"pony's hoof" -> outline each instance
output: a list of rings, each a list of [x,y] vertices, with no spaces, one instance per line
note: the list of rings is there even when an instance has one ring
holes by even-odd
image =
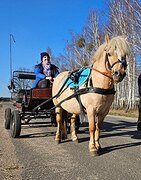
[[[62,140],[66,140],[67,138],[67,136],[62,136],[61,138]]]
[[[59,144],[61,143],[61,140],[56,140],[56,143]]]
[[[99,156],[99,155],[98,151],[90,151],[90,155],[94,157]]]
[[[76,140],[72,140],[74,141],[72,142],[79,143],[79,140],[77,139]]]
[[[98,152],[101,152],[102,150],[101,146],[100,148],[99,146],[97,149]]]

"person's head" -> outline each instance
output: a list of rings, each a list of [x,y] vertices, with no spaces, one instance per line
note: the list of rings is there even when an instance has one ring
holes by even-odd
[[[50,56],[47,52],[43,52],[39,55],[41,55],[41,62],[45,65],[50,63]]]

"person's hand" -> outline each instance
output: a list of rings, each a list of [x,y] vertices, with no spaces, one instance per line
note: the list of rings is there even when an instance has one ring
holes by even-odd
[[[51,77],[46,77],[46,79],[50,80],[51,82],[53,78]]]

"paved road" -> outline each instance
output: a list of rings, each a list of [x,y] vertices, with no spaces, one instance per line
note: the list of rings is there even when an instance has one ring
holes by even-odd
[[[137,119],[111,116],[107,116],[103,125],[101,133],[101,138],[102,152],[100,156],[96,157],[90,156],[88,149],[89,134],[88,129],[87,123],[83,123],[78,135],[80,142],[76,144],[72,142],[69,135],[67,140],[62,143],[58,145],[54,142],[56,128],[52,127],[51,128],[50,119],[44,120],[40,122],[36,121],[32,124],[22,126],[21,136],[17,139],[12,139],[8,133],[7,140],[12,144],[13,147],[18,168],[16,175],[14,175],[14,179],[33,180],[101,180],[141,180],[141,132],[136,131],[136,123]],[[7,130],[3,130],[3,133],[7,133]],[[12,154],[12,148],[11,151]]]

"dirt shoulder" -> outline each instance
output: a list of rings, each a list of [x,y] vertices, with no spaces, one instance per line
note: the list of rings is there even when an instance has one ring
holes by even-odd
[[[16,157],[14,145],[13,146],[12,140],[9,135],[9,131],[4,128],[4,108],[0,107],[0,179],[3,180],[18,180],[22,179],[20,175],[22,171],[23,168],[18,161],[17,157]]]

